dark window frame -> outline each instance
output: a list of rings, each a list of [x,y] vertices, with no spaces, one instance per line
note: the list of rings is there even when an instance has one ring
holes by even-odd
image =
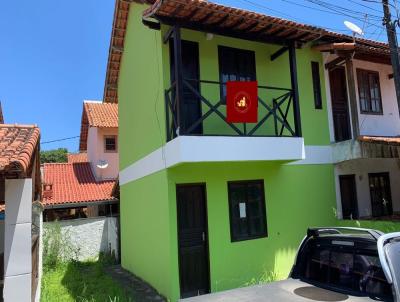
[[[245,79],[247,77],[246,81],[257,81],[257,76],[256,55],[254,50],[243,49],[226,46],[218,45],[218,65],[219,71],[220,91],[220,99],[222,104],[226,104],[226,85],[223,84],[227,82],[223,80],[225,63],[231,55],[234,59],[229,64],[227,63],[230,67],[235,66],[235,75],[237,82],[241,76],[239,72],[242,72],[242,75]],[[236,64],[245,60],[239,59],[238,60],[238,56],[249,56],[248,58],[253,66],[246,66],[247,71],[239,71],[240,67]],[[251,73],[251,76],[243,76],[244,73]],[[230,55],[227,53],[230,52]]]
[[[228,181],[227,185],[228,191],[228,198],[229,216],[230,230],[231,242],[237,242],[257,239],[264,238],[268,238],[268,228],[267,217],[266,204],[265,191],[264,180],[241,180],[239,181]],[[251,236],[248,231],[248,235],[244,237],[234,234],[234,229],[233,225],[234,221],[233,214],[233,209],[234,205],[232,203],[232,197],[231,186],[236,185],[248,185],[250,184],[257,184],[261,185],[261,214],[260,212],[262,225],[261,226],[260,234]],[[249,231],[250,225],[250,217],[246,217],[248,229]],[[246,192],[246,210],[248,207],[248,192]]]
[[[370,70],[358,68],[356,70],[357,78],[358,94],[360,110],[360,114],[377,115],[383,115],[382,94],[381,86],[380,81],[380,73],[377,71]],[[378,103],[379,107],[379,111],[374,111],[372,108],[371,85],[371,78],[372,76],[376,77],[377,81],[378,90],[379,96]],[[363,86],[367,91],[365,100],[367,109],[363,109],[363,101],[361,97],[361,90]],[[362,82],[365,78],[367,75],[368,83]],[[364,86],[367,84],[366,88]]]
[[[376,218],[393,215],[393,205],[392,194],[391,189],[390,174],[389,172],[379,172],[377,173],[368,173],[369,188],[370,194],[371,214],[372,217]],[[386,215],[379,215],[375,212],[374,211],[373,198],[374,192],[371,187],[371,182],[372,178],[381,178],[379,177],[384,177],[385,186],[388,191],[383,193],[381,191],[381,194],[386,194],[386,192],[389,196],[390,202],[390,210],[388,214]],[[380,189],[384,189],[382,186]]]
[[[117,135],[104,135],[103,139],[104,143],[104,152],[107,153],[114,153],[118,152],[118,140]],[[111,139],[109,138],[114,139],[114,141],[115,149],[111,150],[107,149],[108,144],[107,143],[107,139]]]
[[[321,80],[320,75],[320,66],[319,62],[315,61],[311,61],[311,69],[313,86],[314,104],[315,109],[319,109],[319,110],[323,109],[322,100]]]

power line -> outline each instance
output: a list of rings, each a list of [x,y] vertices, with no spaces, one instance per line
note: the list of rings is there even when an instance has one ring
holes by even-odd
[[[41,144],[46,144],[62,141],[69,140],[73,139],[80,138],[80,136],[73,136],[75,137],[70,137],[58,139],[49,141],[41,142]]]
[[[321,6],[325,8],[334,11],[331,13],[338,13],[344,16],[345,16],[361,21],[359,22],[364,22],[372,26],[380,28],[383,28],[383,25],[377,25],[376,23],[372,23],[363,19],[362,19],[359,17],[352,15],[348,13],[342,12],[340,10],[342,7],[323,1],[319,0],[304,0],[313,4]],[[365,1],[367,0],[362,0]]]

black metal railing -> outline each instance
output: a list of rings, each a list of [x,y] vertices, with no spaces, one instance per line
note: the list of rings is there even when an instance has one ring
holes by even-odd
[[[299,125],[295,124],[293,105],[293,89],[268,86],[258,86],[259,92],[258,103],[259,101],[259,108],[258,123],[233,124],[226,121],[226,105],[225,100],[221,98],[220,88],[227,84],[216,81],[203,80],[183,79],[180,93],[176,92],[177,86],[175,81],[165,92],[167,142],[178,136],[185,135],[201,135],[205,136],[210,135],[239,136],[267,136],[280,137],[284,136],[295,137]],[[188,97],[200,103],[200,117],[188,121],[185,117],[185,102]],[[213,118],[213,116],[219,117],[219,123],[216,124],[214,119],[212,131],[207,131],[206,127],[207,121]],[[218,101],[213,101],[204,96],[201,92],[202,90],[208,94],[218,94]],[[214,93],[207,92],[206,85],[214,85]],[[272,124],[267,125],[265,124],[272,119]],[[260,96],[266,96],[265,100]]]

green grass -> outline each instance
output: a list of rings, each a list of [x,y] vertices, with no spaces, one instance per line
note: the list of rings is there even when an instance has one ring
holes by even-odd
[[[102,261],[89,261],[87,262],[71,262],[58,264],[54,269],[44,269],[42,281],[42,285],[41,302],[112,302],[135,302],[127,296],[123,288],[104,272],[104,267],[106,264]]]

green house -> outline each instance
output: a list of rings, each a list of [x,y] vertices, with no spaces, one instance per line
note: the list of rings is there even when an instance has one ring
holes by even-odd
[[[117,0],[116,4],[104,96],[104,102],[119,102],[119,123],[121,240],[122,266],[146,281],[171,300],[287,277],[298,246],[309,226],[336,225],[336,201],[334,167],[332,161],[325,85],[323,55],[312,46],[319,41],[334,41],[337,35],[322,29],[277,18],[198,0],[130,1]],[[226,121],[226,81],[258,81],[258,123],[231,124]]]

